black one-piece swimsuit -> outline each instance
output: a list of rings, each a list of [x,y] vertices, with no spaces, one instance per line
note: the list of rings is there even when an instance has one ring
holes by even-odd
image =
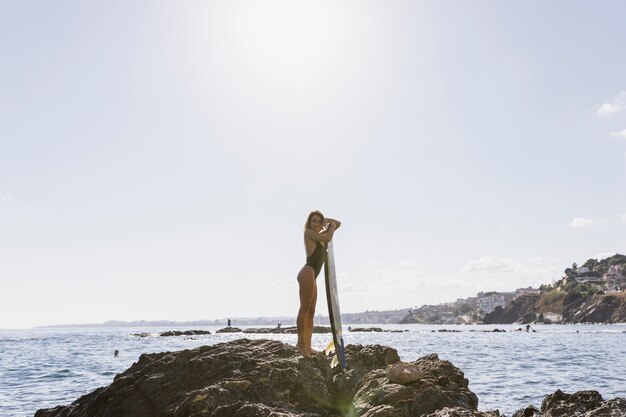
[[[325,261],[326,257],[326,253],[325,246],[317,240],[316,246],[312,254],[306,258],[306,266],[309,266],[314,269],[315,273],[315,279],[318,276]]]

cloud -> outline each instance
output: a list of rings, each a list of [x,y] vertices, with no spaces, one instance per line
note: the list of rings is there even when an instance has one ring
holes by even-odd
[[[0,202],[8,202],[14,199],[13,195],[9,195],[11,194],[7,195],[0,196]]]
[[[414,261],[409,259],[404,259],[406,260],[402,260],[399,264],[403,267],[413,267],[416,265]]]
[[[595,224],[597,222],[592,218],[584,218],[578,217],[576,218],[575,218],[570,222],[569,227],[575,230],[584,228],[589,227]]]
[[[510,259],[501,258],[494,256],[485,256],[479,259],[471,261],[464,266],[460,271],[461,274],[473,276],[470,281],[477,283],[477,290],[485,291],[490,289],[499,290],[527,285],[538,285],[549,282],[559,276],[559,269],[553,266],[541,267],[535,262],[533,266],[529,266],[518,263]]]
[[[622,214],[620,217],[623,219],[621,220],[625,220],[626,222],[626,213]]]
[[[492,256],[485,256],[477,260],[472,261],[465,265],[460,271],[464,273],[480,272],[487,273],[496,273],[512,271],[518,269],[519,265],[514,264],[512,261]]]
[[[611,132],[610,136],[613,137],[618,138],[622,138],[626,139],[626,129],[622,129],[624,130],[618,132],[618,131]]]
[[[597,111],[598,117],[609,117],[614,115],[618,113],[626,108],[626,91],[622,91],[617,97],[616,99],[611,102],[604,103],[598,107]]]

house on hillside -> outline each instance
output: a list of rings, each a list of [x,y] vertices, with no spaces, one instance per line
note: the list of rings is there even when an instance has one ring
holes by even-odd
[[[539,294],[541,290],[530,287],[525,287],[527,288],[520,288],[516,289],[514,294],[514,298],[516,298],[523,295],[530,294]]]
[[[548,312],[543,314],[545,323],[558,323],[562,321],[563,317],[561,314],[550,312]]]
[[[589,271],[590,273],[590,269],[587,267],[582,266],[577,268],[576,271],[579,275],[588,273]]]
[[[576,282],[580,284],[594,284],[601,285],[605,282],[604,281],[602,277],[590,276],[579,276],[575,277]]]
[[[606,286],[607,291],[618,291],[626,288],[626,277],[624,277],[623,273],[626,272],[624,265],[611,265],[608,270],[603,276],[604,285]]]
[[[476,305],[483,315],[492,312],[495,308],[499,306],[505,308],[512,300],[514,296],[513,292],[507,293],[489,292],[488,293],[478,292],[477,297]]]

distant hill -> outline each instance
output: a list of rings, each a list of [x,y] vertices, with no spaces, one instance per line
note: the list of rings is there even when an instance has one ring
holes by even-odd
[[[568,297],[566,292],[562,292],[555,297],[555,293],[549,293],[538,295],[525,295],[517,298],[506,308],[498,307],[483,318],[483,323],[488,324],[528,323],[536,322],[551,323],[626,323],[626,292],[620,291],[607,294],[595,294],[588,297]],[[545,307],[546,303],[550,305],[549,309]]]
[[[42,326],[36,328],[76,328],[99,327],[156,327],[227,326],[227,318],[213,320],[179,321],[170,321],[166,320],[152,321],[143,320],[139,321],[108,321],[103,323],[91,324],[69,324]],[[399,322],[409,309],[405,308],[400,310],[376,311],[367,311],[360,313],[342,313],[342,320],[344,324],[394,324]],[[241,317],[231,317],[231,323],[234,326],[275,326],[279,323],[282,325],[295,325],[296,317],[281,316],[277,317],[255,317],[251,318]],[[330,324],[328,316],[319,315],[315,317],[315,324]]]
[[[580,268],[574,263],[571,268],[565,269],[563,278],[551,285],[541,285],[539,294],[529,294],[514,299],[506,308],[498,307],[490,313],[484,316],[483,322],[487,324],[524,323],[538,322],[583,323],[587,322],[598,323],[626,323],[626,293],[624,289],[626,285],[626,256],[618,254],[600,261],[589,259]]]

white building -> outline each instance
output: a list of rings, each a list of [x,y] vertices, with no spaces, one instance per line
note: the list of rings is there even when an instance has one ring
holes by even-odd
[[[518,297],[522,295],[529,294],[539,294],[541,290],[530,287],[525,287],[527,288],[520,288],[516,289],[515,293],[515,297]]]
[[[505,308],[512,299],[515,293],[487,293],[479,292],[477,295],[477,299],[476,304],[480,311],[484,313],[490,313],[498,306]]]
[[[544,320],[548,320],[552,323],[557,323],[562,321],[562,315],[557,313],[548,312],[543,314],[544,318]]]

